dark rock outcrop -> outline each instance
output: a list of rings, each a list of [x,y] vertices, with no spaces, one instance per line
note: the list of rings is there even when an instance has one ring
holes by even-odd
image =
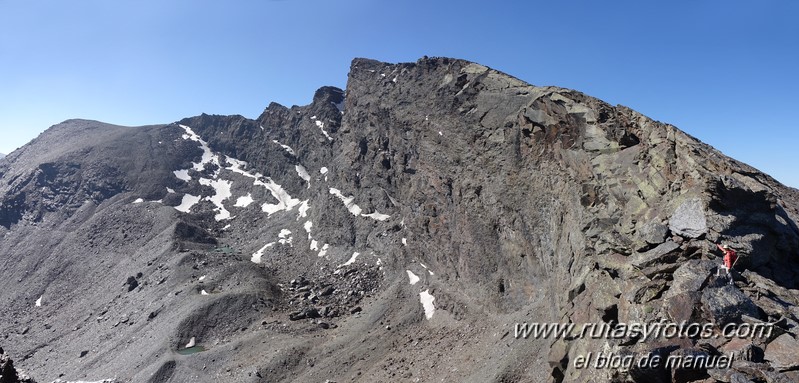
[[[35,383],[35,381],[26,374],[16,369],[12,360],[9,355],[5,354],[3,349],[0,347],[0,383]]]

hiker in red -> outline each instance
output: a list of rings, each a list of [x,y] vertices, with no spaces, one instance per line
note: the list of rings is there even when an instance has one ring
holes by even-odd
[[[736,252],[727,245],[718,245],[717,243],[717,247],[724,253],[723,262],[725,267],[728,271],[731,269],[737,258]]]
[[[722,268],[726,271],[729,278],[729,284],[733,286],[733,279],[732,268],[737,258],[736,252],[727,245],[721,245],[717,244],[717,246],[724,254],[723,260],[723,264]],[[720,271],[720,269],[717,269],[717,276]]]

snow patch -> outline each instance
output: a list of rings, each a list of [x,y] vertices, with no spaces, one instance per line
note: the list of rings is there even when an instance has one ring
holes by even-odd
[[[332,141],[334,139],[325,131],[324,127],[324,123],[322,121],[318,120],[316,120],[315,123],[320,129],[325,136],[329,141]]]
[[[311,179],[310,175],[306,169],[306,168],[301,165],[295,165],[295,169],[298,175],[304,180],[308,183],[308,188],[310,188],[310,179]]]
[[[337,268],[339,268],[353,264],[356,260],[360,253],[356,252],[354,252],[350,259],[346,262],[345,263],[338,266]]]
[[[278,237],[280,238],[278,242],[282,244],[287,244],[291,245],[292,243],[293,238],[294,237],[290,236],[292,232],[290,230],[286,229],[282,229],[279,234]]]
[[[172,189],[168,187],[166,189],[168,193],[173,194],[176,192]]]
[[[320,172],[323,176],[324,175],[328,172],[328,168],[327,167],[324,167],[320,168]]]
[[[183,347],[186,348],[190,348],[195,346],[196,344],[196,338],[194,337],[192,337],[188,343]]]
[[[423,306],[425,313],[426,318],[429,320],[433,317],[435,311],[435,307],[433,303],[435,299],[429,292],[429,289],[424,291],[420,292],[420,300]]]
[[[363,217],[366,217],[374,219],[378,221],[385,221],[390,218],[390,215],[383,214],[376,211],[375,212],[368,214],[362,214]]]
[[[42,302],[43,296],[40,296],[35,302],[35,307],[40,307],[42,306]]]
[[[319,249],[318,245],[318,241],[316,240],[311,240],[310,246],[310,250],[314,251],[318,251]]]
[[[296,152],[289,146],[281,143],[277,140],[273,140],[273,143],[275,143],[282,147],[283,149],[291,155],[294,156],[296,156]]]
[[[204,276],[199,277],[198,281],[202,282],[203,281],[206,279],[207,275],[202,275]]]
[[[324,244],[318,254],[318,257],[322,257],[326,256],[327,252],[329,248],[329,244]]]
[[[173,172],[178,179],[182,180],[187,182],[191,180],[191,178],[188,173],[188,169],[182,169],[184,170],[179,170],[173,171]]]
[[[298,209],[299,215],[298,214],[298,219],[307,217],[307,213],[310,207],[308,203],[308,200],[303,200]]]
[[[257,251],[252,255],[251,260],[252,262],[257,264],[261,263],[261,260],[265,250],[270,247],[276,244],[274,243],[276,242],[270,242],[265,245]]]
[[[251,193],[249,193],[245,196],[238,197],[238,198],[234,206],[237,207],[247,207],[255,201],[252,197]]]
[[[209,293],[204,289],[202,289],[200,294],[203,295],[209,295]]]
[[[306,221],[304,225],[305,232],[306,231],[309,235],[309,239],[310,237],[310,235],[313,224],[312,221]]]
[[[353,202],[355,198],[354,196],[346,196],[339,190],[335,188],[330,188],[329,193],[335,196],[342,201],[342,202],[351,214],[355,216],[360,216],[374,219],[380,221],[384,221],[390,218],[390,215],[383,214],[376,211],[372,213],[366,214],[361,214],[362,210],[358,205]]]
[[[225,180],[211,180],[204,178],[200,178],[199,182],[201,185],[210,186],[215,189],[215,196],[206,197],[205,199],[213,203],[216,207],[217,214],[214,218],[218,221],[229,219],[231,218],[231,214],[224,206],[222,202],[232,196],[231,190],[232,182]]]
[[[420,281],[420,278],[411,271],[410,270],[406,270],[407,274],[408,274],[409,280],[410,285],[414,285]]]
[[[226,157],[227,161],[231,164],[227,169],[254,180],[253,185],[258,186],[262,186],[267,189],[270,193],[278,202],[277,204],[264,203],[261,210],[269,215],[282,210],[288,211],[300,204],[299,199],[292,198],[280,185],[276,183],[269,177],[265,177],[259,173],[254,174],[242,169],[247,163],[230,157]],[[265,181],[260,180],[265,178]]]
[[[203,152],[200,162],[193,163],[193,169],[198,171],[202,171],[207,163],[211,163],[219,165],[219,162],[217,157],[211,150],[207,143],[203,140],[189,127],[184,125],[178,125],[186,131],[186,134],[183,135],[183,138],[198,142]]]
[[[330,188],[328,193],[332,194],[338,198],[343,202],[345,206],[350,212],[352,215],[359,216],[361,212],[361,208],[356,204],[353,203],[354,199],[354,196],[345,197],[340,190],[334,188]]]
[[[405,246],[407,246],[407,238],[402,238],[402,244]]]
[[[180,205],[173,207],[177,210],[185,213],[189,213],[191,208],[200,201],[201,197],[199,196],[194,196],[189,194],[185,194],[182,199],[182,201]]]
[[[145,201],[141,198],[137,198],[136,200],[131,203],[135,204],[139,204]]]

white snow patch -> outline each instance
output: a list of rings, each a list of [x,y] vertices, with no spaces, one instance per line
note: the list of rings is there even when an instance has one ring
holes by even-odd
[[[277,204],[263,203],[262,210],[270,215],[278,211],[284,210],[288,211],[292,209],[300,203],[299,199],[292,198],[280,185],[276,183],[269,177],[265,177],[259,173],[251,173],[242,169],[242,167],[246,166],[246,162],[231,158],[225,157],[232,166],[225,168],[254,180],[253,185],[258,186],[262,186],[267,189],[270,193],[278,202]],[[265,178],[265,182],[261,180]]]
[[[201,282],[205,280],[207,276],[208,275],[204,275],[198,278],[200,279],[197,279]]]
[[[182,169],[184,170],[179,170],[173,171],[173,172],[178,179],[189,182],[191,178],[188,173],[188,169]]]
[[[259,125],[260,128],[263,132],[264,128],[262,125]]]
[[[245,196],[238,197],[238,198],[234,206],[237,207],[246,207],[253,203],[254,201],[250,192]]]
[[[200,294],[203,295],[209,295],[209,293],[204,289],[202,289]]]
[[[443,136],[443,132],[441,131],[440,131],[437,133],[441,136]]]
[[[189,194],[185,194],[182,199],[182,201],[180,205],[173,207],[177,210],[185,213],[189,213],[191,208],[200,201],[201,197],[199,196],[194,196]]]
[[[278,242],[282,244],[287,244],[291,245],[292,243],[293,237],[289,236],[292,232],[290,230],[286,229],[282,229],[279,234],[278,237],[280,238]]]
[[[327,167],[324,167],[320,168],[320,172],[323,176],[324,175],[328,172],[328,168]]]
[[[319,257],[325,257],[329,248],[329,244],[324,244],[318,254]]]
[[[318,245],[318,241],[314,239],[315,240],[311,240],[310,246],[310,250],[314,251],[318,251],[319,249]]]
[[[346,196],[339,190],[335,188],[330,188],[329,191],[330,193],[340,199],[350,213],[356,216],[360,216],[374,219],[380,221],[384,221],[390,218],[390,215],[383,214],[376,211],[372,213],[366,214],[361,214],[362,210],[358,205],[353,202],[355,198],[354,196]]]
[[[430,275],[435,275],[426,265],[420,262],[420,265],[427,270]]]
[[[278,211],[284,210],[288,211],[300,203],[300,201],[291,197],[280,185],[276,183],[270,178],[258,173],[253,174],[241,168],[246,165],[246,162],[227,157],[228,162],[232,164],[227,169],[253,179],[253,185],[258,186],[262,186],[267,189],[270,193],[279,202],[276,204],[263,203],[262,210],[270,215]],[[263,178],[266,182],[260,180]]]
[[[350,259],[346,262],[344,264],[337,266],[340,267],[347,266],[353,264],[356,260],[360,253],[356,252],[354,252]]]
[[[420,300],[423,306],[425,313],[425,315],[428,320],[433,317],[435,311],[435,307],[433,303],[435,299],[429,292],[429,289],[420,293]]]
[[[402,238],[402,244],[405,246],[407,246],[407,238]]]
[[[307,217],[307,213],[310,207],[308,203],[308,200],[303,200],[298,209],[299,214],[297,219]]]
[[[318,120],[315,121],[315,122],[325,136],[329,141],[332,141],[334,139],[325,131],[324,127],[324,123],[322,121]]]
[[[304,227],[305,231],[309,234],[309,239],[310,237],[310,235],[313,224],[311,220],[305,222]]]
[[[308,183],[308,188],[310,188],[310,179],[311,179],[310,175],[306,169],[306,168],[301,165],[295,165],[295,169],[298,175],[304,180]]]
[[[420,278],[411,271],[410,270],[406,270],[407,274],[408,274],[409,280],[410,285],[414,285],[420,281]]]
[[[190,348],[195,346],[196,344],[196,338],[194,337],[192,337],[188,343],[183,347],[186,348]]]
[[[251,261],[256,264],[261,263],[261,261],[264,251],[275,244],[275,242],[270,242],[265,245],[253,254],[251,258]]]
[[[300,200],[291,197],[279,184],[275,183],[272,179],[267,177],[267,182],[264,182],[256,180],[253,184],[257,185],[264,186],[278,202],[277,204],[264,203],[261,210],[265,212],[269,215],[282,210],[288,211],[300,204]]]
[[[228,224],[221,229],[223,230],[228,230],[232,225],[230,224]]]
[[[374,219],[380,221],[385,221],[390,218],[390,215],[383,214],[376,211],[375,212],[368,214],[362,214],[363,217],[366,217]]]
[[[184,125],[178,125],[182,128],[187,132],[183,136],[184,139],[189,139],[198,142],[203,152],[200,162],[193,163],[193,169],[198,171],[202,171],[207,163],[213,163],[219,166],[219,162],[217,157],[211,150],[207,143],[203,140],[189,127]]]
[[[329,188],[329,192],[334,195],[342,201],[347,209],[349,210],[352,215],[359,216],[361,213],[361,209],[358,205],[353,203],[354,199],[354,196],[345,197],[339,189],[333,188]]]
[[[42,306],[42,302],[43,296],[40,296],[35,302],[35,307],[40,307]]]
[[[289,146],[281,143],[277,140],[273,140],[273,142],[279,145],[287,152],[291,155],[294,156],[296,156],[296,154],[294,150]]]
[[[141,198],[137,198],[136,200],[131,203],[136,204],[138,204],[143,202],[145,201]]]
[[[392,80],[392,82],[397,83],[398,78],[395,76]]]
[[[213,203],[216,207],[217,214],[214,218],[218,221],[229,219],[231,218],[231,214],[224,206],[222,202],[232,196],[231,190],[232,182],[225,180],[211,180],[204,178],[200,178],[199,182],[201,185],[212,186],[215,190],[215,196],[207,197],[205,199]]]
[[[168,193],[173,194],[175,193],[174,189],[169,188],[167,187],[166,189]]]
[[[315,115],[313,116],[310,117],[311,120],[315,120],[317,118]]]

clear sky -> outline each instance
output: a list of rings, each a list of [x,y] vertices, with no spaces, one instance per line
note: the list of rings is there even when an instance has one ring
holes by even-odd
[[[799,109],[799,2],[793,0],[589,1],[473,1],[295,0],[273,1],[139,0],[0,0],[0,152],[7,153],[27,142],[49,126],[70,118],[85,118],[123,125],[167,123],[198,114],[239,114],[255,119],[272,100],[288,106],[308,104],[318,86],[330,85],[344,88],[351,58],[366,57],[391,62],[415,61],[423,55],[463,58],[509,73],[534,85],[555,85],[579,90],[611,103],[626,105],[660,121],[671,123],[731,156],[765,171],[788,185],[799,187],[799,132],[796,115]]]

